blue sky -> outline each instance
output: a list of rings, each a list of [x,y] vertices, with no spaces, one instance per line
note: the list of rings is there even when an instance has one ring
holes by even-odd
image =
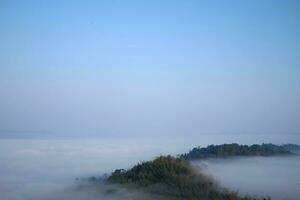
[[[211,132],[235,132],[292,133],[299,132],[300,103],[300,1],[132,1],[12,1],[0,0],[0,94],[1,98],[0,111],[0,129],[19,130],[45,130],[60,134],[91,134],[116,136],[155,135],[170,135],[197,134]]]

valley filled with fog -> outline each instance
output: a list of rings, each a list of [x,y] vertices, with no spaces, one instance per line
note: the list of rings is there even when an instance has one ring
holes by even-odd
[[[246,195],[263,196],[268,196],[275,200],[289,199],[290,200],[297,200],[300,196],[300,156],[275,156],[273,157],[247,157],[219,159],[212,159],[196,162],[193,163],[202,169],[205,173],[210,175],[223,186]]]
[[[285,0],[212,1],[206,0],[172,1],[100,0],[82,1],[0,0],[0,200],[200,200],[270,200],[300,200],[300,155],[294,155],[291,151],[300,149],[300,0]]]
[[[103,190],[116,190],[108,187],[118,187],[101,185],[97,187],[91,186],[83,189],[79,187],[80,183],[75,180],[92,176],[100,176],[119,168],[127,169],[139,162],[150,160],[160,155],[176,155],[187,151],[196,146],[205,146],[209,144],[217,144],[235,142],[247,144],[258,143],[265,141],[276,143],[297,141],[298,137],[294,135],[284,140],[279,136],[260,135],[260,137],[232,135],[223,135],[204,135],[196,139],[185,139],[179,138],[171,140],[165,139],[161,140],[151,139],[71,139],[66,138],[60,139],[47,138],[39,139],[0,139],[0,190],[3,200],[29,200],[46,199],[52,200],[111,199],[142,199],[148,199],[145,195],[119,188],[116,193],[107,196]],[[286,157],[259,157],[218,159],[195,162],[197,166],[201,166],[201,170],[210,175],[219,182],[221,186],[228,187],[243,194],[270,196],[274,199],[283,199],[280,197],[287,197],[292,200],[299,196],[300,182],[300,161],[299,156],[290,156]]]

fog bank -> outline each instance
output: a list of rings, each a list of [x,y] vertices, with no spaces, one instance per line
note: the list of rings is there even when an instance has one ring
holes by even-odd
[[[275,156],[273,157],[248,157],[216,159],[210,159],[203,161],[194,162],[195,166],[200,166],[203,171],[211,175],[222,185],[246,195],[269,196],[274,200],[298,200],[300,196],[300,156],[285,156],[283,157]]]
[[[247,144],[269,142],[280,144],[279,141],[283,143],[290,143],[300,139],[295,136],[282,138],[282,136],[264,135],[253,137],[253,135],[232,135],[221,134],[217,135],[202,135],[196,138],[148,139],[67,139],[0,139],[0,189],[1,197],[6,200],[39,200],[48,198],[48,200],[78,200],[101,199],[104,194],[105,199],[121,197],[123,199],[134,198],[129,195],[138,195],[134,191],[127,195],[127,191],[121,190],[108,197],[102,191],[106,189],[102,187],[96,188],[88,187],[81,190],[74,190],[74,183],[76,187],[76,178],[85,178],[91,176],[99,176],[105,173],[109,173],[116,169],[122,168],[127,169],[139,162],[153,159],[157,156],[170,154],[174,156],[181,153],[187,152],[192,148],[199,145],[204,146],[211,144],[217,144],[237,142],[243,144]],[[220,181],[222,185],[244,193],[257,194],[268,194],[276,197],[288,193],[291,195],[300,195],[299,193],[295,193],[299,187],[300,180],[299,175],[299,157],[285,158],[257,158],[208,161],[204,162],[206,171]],[[90,194],[87,197],[85,193]]]

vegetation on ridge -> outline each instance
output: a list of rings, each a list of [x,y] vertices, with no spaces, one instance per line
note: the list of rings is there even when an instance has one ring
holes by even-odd
[[[185,154],[178,156],[182,159],[188,160],[199,159],[217,157],[238,156],[263,156],[280,155],[284,155],[293,154],[283,146],[280,146],[272,144],[264,144],[260,145],[256,144],[248,146],[249,145],[241,145],[234,143],[233,144],[211,145],[208,146],[203,148],[200,147],[194,148],[189,152]]]
[[[259,199],[251,197],[244,196],[221,187],[212,180],[212,178],[194,169],[188,161],[195,159],[214,158],[232,156],[261,156],[284,155],[294,154],[289,150],[298,150],[300,146],[289,144],[280,146],[272,144],[264,144],[260,145],[256,144],[248,146],[249,145],[241,145],[233,143],[235,144],[210,145],[204,148],[198,147],[185,154],[180,155],[176,158],[169,156],[161,156],[151,161],[140,163],[128,170],[120,169],[115,170],[106,180],[110,183],[116,183],[125,186],[130,189],[138,189],[149,194],[156,197],[153,199],[182,200],[249,200]],[[267,198],[258,198],[262,200]]]
[[[166,197],[168,199],[181,200],[183,199],[196,200],[251,200],[255,198],[243,197],[236,193],[221,188],[209,177],[201,173],[197,173],[187,161],[169,156],[165,157],[161,156],[152,161],[150,161],[138,164],[129,170],[115,170],[107,180],[111,183],[118,183],[136,187],[150,193]]]

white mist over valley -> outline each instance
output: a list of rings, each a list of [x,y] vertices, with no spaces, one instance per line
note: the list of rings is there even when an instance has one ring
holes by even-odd
[[[203,135],[196,139],[175,138],[171,140],[143,139],[101,139],[97,138],[83,139],[72,139],[68,138],[58,139],[53,138],[35,139],[0,139],[0,190],[2,197],[6,200],[33,200],[42,199],[57,200],[110,199],[142,198],[137,194],[121,189],[118,193],[108,196],[104,192],[109,186],[92,187],[82,190],[73,189],[81,184],[76,178],[83,179],[92,176],[100,176],[120,168],[127,169],[139,162],[150,160],[160,155],[177,155],[188,151],[197,146],[205,146],[213,143],[217,144],[237,142],[242,144],[263,143],[259,141],[270,141],[274,143],[281,141],[289,143],[300,139],[293,134],[284,141],[281,136],[259,135],[246,135],[241,136],[237,134],[216,136],[210,134]],[[244,194],[263,196],[269,195],[274,199],[283,199],[280,197],[287,197],[292,200],[296,200],[299,193],[300,175],[299,171],[300,163],[299,156],[276,157],[259,157],[224,159],[209,159],[196,164],[206,173],[210,175],[222,185]]]

